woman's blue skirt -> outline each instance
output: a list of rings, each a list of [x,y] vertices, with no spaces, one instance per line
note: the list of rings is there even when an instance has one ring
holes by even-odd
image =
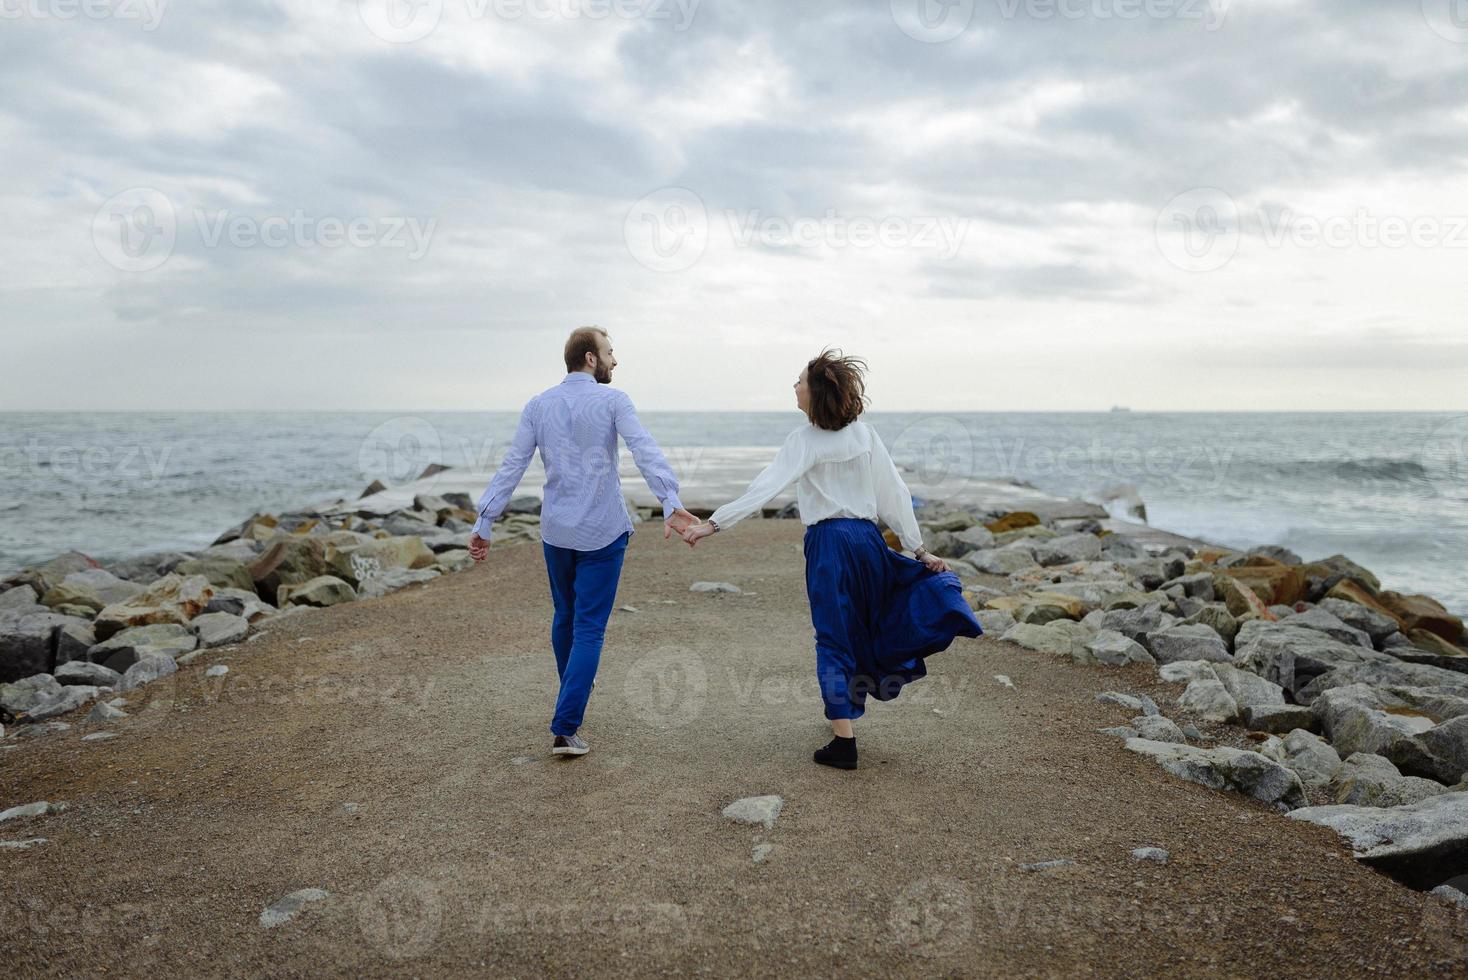
[[[868,694],[881,702],[895,698],[904,685],[927,675],[924,658],[947,649],[956,636],[979,637],[983,630],[964,598],[959,578],[952,572],[932,573],[922,563],[889,549],[874,521],[835,517],[808,527],[805,534],[806,582],[816,639],[818,675],[827,719],[850,719],[862,716]]]

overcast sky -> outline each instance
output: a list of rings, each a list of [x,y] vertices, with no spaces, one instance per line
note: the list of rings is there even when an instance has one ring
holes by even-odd
[[[583,322],[609,328],[622,364],[617,379],[644,409],[782,409],[803,361],[828,343],[869,358],[875,409],[1464,409],[1468,371],[1468,3],[1456,0],[848,0],[278,0],[0,0],[1,329],[7,354],[0,409],[512,409],[559,377],[564,333]]]

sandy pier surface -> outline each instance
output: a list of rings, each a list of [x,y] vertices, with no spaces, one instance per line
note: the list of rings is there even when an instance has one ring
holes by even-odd
[[[0,805],[61,801],[60,813],[6,823],[3,838],[46,838],[27,850],[0,850],[0,948],[11,975],[538,976],[760,975],[1325,976],[1446,974],[1465,967],[1465,939],[1439,903],[1359,865],[1331,832],[1172,777],[1095,729],[1125,722],[1125,710],[1094,700],[1104,689],[1151,693],[1167,711],[1172,698],[1149,667],[1086,668],[990,639],[962,642],[931,661],[932,675],[858,724],[863,768],[851,774],[815,767],[808,756],[827,737],[816,692],[797,522],[753,521],[692,551],[648,528],[633,539],[615,614],[584,733],[594,750],[582,760],[553,760],[547,730],[555,677],[547,640],[550,605],[537,547],[496,548],[484,565],[382,598],[279,618],[255,641],[203,657],[170,678],[136,690],[112,740],[83,742],[84,728],[25,742],[0,757]],[[770,793],[785,799],[773,828],[734,824],[720,815],[730,801]],[[279,926],[263,927],[260,913],[283,896],[310,887],[329,893]],[[699,579],[736,583],[740,595],[690,594]],[[1140,846],[1169,850],[1165,865],[1132,858]]]

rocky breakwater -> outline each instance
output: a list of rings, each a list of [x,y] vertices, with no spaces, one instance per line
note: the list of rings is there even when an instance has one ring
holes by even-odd
[[[1147,664],[1171,699],[1161,707],[1147,694],[1097,692],[1131,717],[1103,732],[1181,779],[1249,795],[1293,817],[1336,829],[1363,860],[1413,886],[1433,888],[1468,872],[1468,644],[1462,621],[1430,597],[1387,591],[1372,573],[1341,554],[1310,562],[1273,545],[1240,552],[1206,545],[1150,547],[1091,521],[1043,522],[1033,514],[979,515],[932,510],[921,516],[934,550],[951,560],[987,633],[1036,651],[1103,668]]]
[[[475,517],[472,500],[466,494],[421,495],[397,511],[354,513],[350,503],[338,502],[323,509],[252,516],[200,551],[155,553],[105,565],[73,551],[0,582],[0,748],[17,738],[68,731],[74,723],[126,725],[127,691],[174,673],[202,656],[229,653],[274,619],[307,609],[372,598],[471,565],[465,545]],[[522,498],[496,527],[495,545],[539,540],[539,501]]]

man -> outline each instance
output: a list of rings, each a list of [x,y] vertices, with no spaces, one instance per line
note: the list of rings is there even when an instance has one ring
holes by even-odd
[[[528,402],[500,467],[478,503],[478,518],[469,541],[469,552],[477,563],[487,556],[492,524],[501,516],[537,448],[546,472],[540,529],[554,608],[552,643],[561,684],[551,727],[554,755],[581,756],[590,750],[578,734],[598,666],[607,622],[612,610],[625,551],[632,529],[618,476],[618,435],[627,444],[642,475],[665,511],[665,539],[697,523],[678,498],[678,482],[657,444],[639,422],[629,396],[609,386],[617,363],[607,333],[596,326],[573,330],[565,346],[566,379]]]

